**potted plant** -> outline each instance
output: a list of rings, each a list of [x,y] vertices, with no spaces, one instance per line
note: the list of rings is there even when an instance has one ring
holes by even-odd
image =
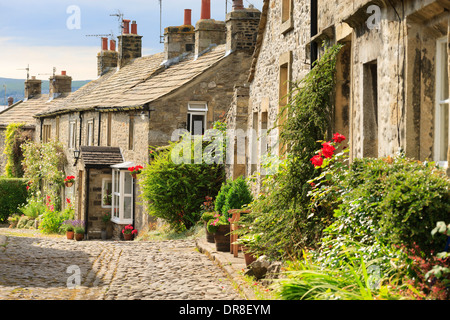
[[[75,236],[75,240],[78,241],[82,241],[84,239],[84,235],[85,231],[84,227],[79,226],[74,228]]]
[[[135,180],[137,178],[137,174],[140,174],[143,168],[143,167],[139,165],[134,167],[130,167],[127,169],[131,172],[130,173]]]
[[[74,227],[72,223],[72,220],[68,220],[64,221],[61,227],[61,231],[62,229],[66,234],[67,239],[71,240],[74,239]]]
[[[210,220],[214,220],[215,218],[219,216],[219,215],[214,212],[204,212],[201,217],[201,219],[204,223],[205,230],[206,234],[206,238],[207,242],[212,243],[214,243],[214,234],[208,231],[208,223]]]
[[[208,231],[207,226],[208,221],[215,218],[219,216],[219,215],[214,212],[214,202],[212,197],[206,196],[204,201],[201,206],[201,213],[202,211],[201,220],[203,221],[205,229],[207,242],[214,243],[214,235]]]
[[[75,180],[75,177],[73,176],[67,176],[64,180],[65,186],[67,187],[71,187],[73,184]]]
[[[74,228],[75,238],[75,240],[80,241],[84,239],[85,228],[84,227],[84,221],[80,220],[71,221]]]
[[[258,239],[258,235],[245,235],[241,237],[235,242],[235,243],[242,246],[241,247],[244,254],[244,256],[245,262],[247,266],[251,264],[252,262],[256,261],[257,257],[251,253],[250,248],[251,244],[256,243],[254,242]]]
[[[224,251],[222,252],[230,251],[230,223],[225,216],[222,215],[212,219],[208,222],[207,229],[209,232],[214,234],[214,239],[217,251]]]
[[[131,224],[126,226],[122,229],[122,235],[123,233],[124,240],[129,241],[127,240],[132,240],[133,236],[139,232],[136,229],[135,230]]]
[[[103,229],[102,227],[101,234],[102,240],[106,240],[107,238],[107,230],[108,224],[111,219],[111,213],[106,213],[102,215]]]

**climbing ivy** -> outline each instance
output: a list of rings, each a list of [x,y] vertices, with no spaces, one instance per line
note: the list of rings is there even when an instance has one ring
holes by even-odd
[[[23,130],[24,124],[22,123],[13,123],[8,125],[5,131],[5,145],[4,154],[6,154],[7,161],[5,167],[5,176],[11,178],[19,178],[23,177],[24,172],[22,166],[23,154],[21,146],[24,142],[31,139],[30,132]]]
[[[278,127],[280,133],[281,145],[285,145],[287,150],[276,174],[267,176],[263,183],[263,189],[267,192],[262,194],[251,205],[253,212],[245,218],[244,225],[251,226],[251,230],[242,229],[242,232],[250,232],[258,235],[260,239],[253,249],[273,257],[284,257],[299,254],[303,248],[313,246],[320,237],[323,229],[329,222],[330,217],[317,214],[311,217],[309,213],[309,199],[308,192],[312,189],[308,181],[318,174],[310,162],[311,156],[316,152],[318,145],[317,141],[325,139],[330,134],[329,129],[331,124],[332,104],[332,95],[335,85],[336,59],[342,45],[337,45],[324,48],[324,54],[315,64],[313,69],[302,79],[292,83],[292,88],[288,96],[288,103],[279,113],[284,119]]]
[[[62,143],[54,141],[42,144],[31,141],[29,141],[22,145],[22,148],[24,155],[23,165],[24,169],[24,176],[28,181],[29,191],[30,197],[41,198],[45,196],[50,198],[55,205],[60,206],[60,190],[64,183],[65,174],[64,171],[64,166],[67,161],[64,152]],[[60,210],[58,206],[55,210]]]

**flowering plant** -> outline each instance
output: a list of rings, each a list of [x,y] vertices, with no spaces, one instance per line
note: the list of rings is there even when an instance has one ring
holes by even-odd
[[[129,167],[128,170],[129,170],[131,174],[140,174],[142,169],[143,169],[143,167],[139,165],[134,167]]]
[[[75,177],[73,176],[67,176],[64,180],[65,183],[74,183],[75,179]]]
[[[122,228],[122,233],[125,234],[132,234],[134,235],[138,233],[138,231],[136,229],[135,230],[131,224],[126,226],[125,226],[123,230]]]
[[[223,225],[227,225],[230,223],[230,219],[226,220],[228,219],[223,215],[216,214],[213,219],[210,219],[207,224],[207,228],[208,232],[212,233],[216,233],[218,231],[219,227]]]

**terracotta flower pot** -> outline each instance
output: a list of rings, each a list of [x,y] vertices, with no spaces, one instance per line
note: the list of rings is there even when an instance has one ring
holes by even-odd
[[[65,185],[67,187],[71,187],[73,184],[73,182],[66,182]]]
[[[230,225],[220,225],[216,233],[214,234],[214,238],[216,246],[216,251],[229,252],[230,250]]]
[[[242,247],[242,250],[244,254],[244,258],[245,260],[246,266],[250,265],[251,263],[257,260],[257,258],[251,253],[247,251],[249,250],[245,247]]]
[[[128,234],[124,233],[123,236],[125,241],[126,240],[127,241],[132,240],[133,235],[132,234]]]
[[[75,240],[78,241],[82,241],[84,238],[84,234],[76,233],[75,234]]]
[[[72,240],[74,239],[74,231],[67,231],[66,234],[67,239]]]

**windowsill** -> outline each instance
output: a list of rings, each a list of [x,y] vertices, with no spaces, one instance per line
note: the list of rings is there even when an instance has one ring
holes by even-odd
[[[113,217],[112,219],[111,217],[111,221],[116,224],[125,225],[131,224],[133,223],[132,219],[122,219]]]
[[[290,18],[284,22],[282,22],[281,27],[281,32],[283,35],[292,30],[294,27],[293,19],[291,18]]]

